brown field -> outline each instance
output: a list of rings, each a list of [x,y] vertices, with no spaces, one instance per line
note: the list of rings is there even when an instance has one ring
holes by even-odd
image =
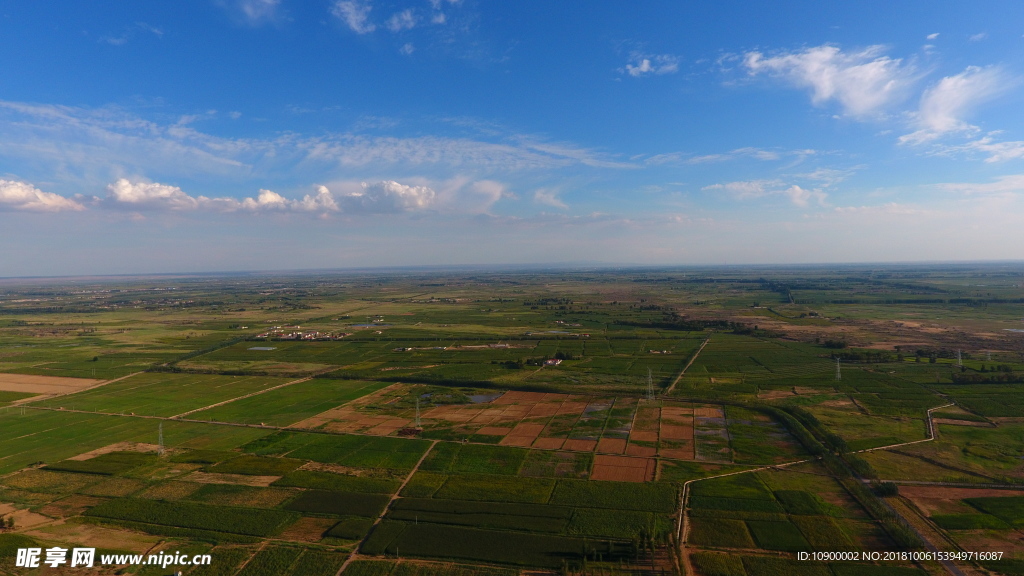
[[[77,378],[0,373],[0,391],[4,391],[52,395],[57,394],[69,394],[104,382],[104,380]]]
[[[634,458],[622,456],[598,455],[594,459],[594,465],[591,479],[596,480],[635,482],[653,481],[656,468],[656,461],[651,458]]]
[[[160,447],[155,444],[151,444],[132,442],[118,442],[120,443],[111,444],[107,446],[73,456],[67,459],[78,461],[87,460],[111,452],[130,452],[157,453]]]
[[[200,472],[196,471],[188,475],[184,480],[201,484],[231,484],[262,487],[266,487],[281,478],[281,476],[255,476],[236,474],[212,473]]]
[[[62,518],[79,515],[89,508],[97,505],[105,501],[105,499],[75,494],[53,502],[39,509],[40,513],[53,518]],[[3,513],[2,508],[0,504],[0,513]]]
[[[72,523],[47,526],[28,531],[26,535],[48,541],[58,541],[78,546],[102,548],[110,550],[122,550],[133,553],[142,554],[149,550],[159,543],[163,538],[133,532],[118,530],[96,525]]]
[[[723,410],[717,406],[671,403],[665,406],[643,400],[588,397],[570,394],[508,391],[488,402],[430,406],[420,413],[422,427],[427,430],[443,429],[454,435],[479,435],[500,437],[499,445],[539,449],[593,452],[641,457],[661,457],[694,460],[695,418],[718,418],[725,426]],[[389,408],[399,399],[409,394],[415,394],[414,385],[396,384],[342,406],[327,411],[298,423],[294,427],[307,428],[322,427],[324,431],[378,435],[394,435],[401,429],[411,425],[414,412],[409,408]],[[631,422],[625,426],[604,432],[592,424],[599,423],[611,406],[636,410]],[[583,421],[588,427],[582,433],[572,434]],[[661,452],[655,447],[660,440],[670,442]]]
[[[325,518],[303,517],[298,520],[286,528],[277,538],[285,540],[304,542],[315,542],[321,540],[324,533],[332,527],[337,521],[337,519]]]
[[[598,443],[597,452],[609,454],[621,454],[625,452],[627,445],[627,441],[624,439],[610,438],[602,438]]]
[[[936,486],[926,486],[900,485],[899,490],[900,495],[912,501],[921,511],[930,516],[934,514],[978,513],[974,509],[960,501],[966,498],[1019,496],[1024,495],[1024,490],[1014,490]]]

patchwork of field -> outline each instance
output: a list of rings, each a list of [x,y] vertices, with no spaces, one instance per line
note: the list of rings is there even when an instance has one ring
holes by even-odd
[[[603,458],[605,473],[640,479],[653,479],[654,457],[724,463],[768,463],[793,459],[804,452],[782,426],[764,414],[733,407],[726,410],[719,406],[615,397],[592,397],[566,394],[511,391],[502,393],[465,391],[460,397],[465,402],[456,404],[447,392],[432,392],[429,386],[395,384],[343,406],[321,413],[293,426],[339,433],[394,435],[414,427],[418,408],[423,437],[450,440],[464,439],[476,442],[550,450],[593,452],[605,455],[621,455],[625,458]],[[637,468],[640,472],[612,472],[610,468]]]
[[[217,565],[184,570],[188,576],[335,576],[346,561],[345,575],[579,573],[625,576],[688,573],[706,576],[939,574],[946,568],[932,563],[811,563],[792,560],[799,551],[914,550],[927,546],[1007,552],[1002,563],[958,564],[965,574],[1024,574],[1024,410],[1020,270],[996,267],[621,271],[314,276],[118,280],[9,284],[0,295],[0,518],[14,520],[14,530],[0,530],[0,573],[17,547],[94,546],[106,551],[212,553]],[[138,576],[164,576],[147,566],[129,572]]]

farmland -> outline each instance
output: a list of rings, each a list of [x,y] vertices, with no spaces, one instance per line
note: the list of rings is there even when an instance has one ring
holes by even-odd
[[[1024,563],[1024,426],[1021,270],[996,268],[711,269],[599,272],[299,276],[236,280],[143,279],[91,284],[8,285],[0,300],[0,514],[16,523],[0,541],[72,546],[94,543],[107,550],[171,549],[209,551],[219,562],[186,571],[189,576],[332,576],[336,574],[510,574],[533,569],[594,574],[938,574],[947,569],[937,562],[797,563],[793,554],[804,551],[911,550],[933,546],[1004,552],[1004,560],[956,563],[964,572],[1017,574]],[[57,295],[50,306],[22,296],[30,291]],[[171,287],[178,293],[190,306],[172,305],[161,293]]]

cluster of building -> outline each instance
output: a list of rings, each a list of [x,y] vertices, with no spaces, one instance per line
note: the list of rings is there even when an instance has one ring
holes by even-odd
[[[308,330],[302,331],[300,326],[276,326],[268,330],[255,336],[255,338],[261,339],[282,340],[338,340],[350,335],[352,333],[338,332],[322,332],[315,330]]]

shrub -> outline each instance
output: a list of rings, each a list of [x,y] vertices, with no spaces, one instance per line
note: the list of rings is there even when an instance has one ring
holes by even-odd
[[[386,495],[309,490],[304,492],[285,506],[286,509],[301,512],[335,515],[346,515],[378,518],[390,500],[390,496]]]
[[[374,519],[355,517],[349,517],[343,519],[333,526],[325,535],[328,536],[350,540],[358,540],[364,537],[373,525]]]
[[[961,530],[988,529],[1005,530],[1011,528],[1008,524],[999,518],[988,514],[951,514],[947,515],[932,515],[930,519],[942,528],[949,530]]]
[[[692,553],[690,557],[696,567],[698,573],[704,576],[747,576],[741,560],[735,556],[724,554],[702,552]]]
[[[372,478],[351,476],[322,472],[298,470],[287,474],[279,480],[273,483],[274,486],[297,487],[347,492],[392,494],[401,486],[401,481],[388,478]]]
[[[105,502],[88,510],[85,515],[153,524],[256,536],[268,536],[275,533],[284,526],[297,518],[297,514],[278,510],[227,507],[185,502],[171,502],[125,498]]]
[[[825,514],[825,507],[819,497],[806,491],[792,490],[779,490],[774,492],[775,496],[783,506],[788,514],[802,515],[821,515]]]
[[[550,503],[580,507],[617,509],[671,513],[677,509],[677,490],[672,484],[615,482],[576,480],[559,480],[551,497]]]
[[[773,500],[761,500],[734,498],[691,496],[689,504],[693,509],[710,509],[736,511],[762,512],[775,513],[782,513],[784,510],[781,505]]]
[[[292,568],[290,576],[334,576],[345,560],[345,554],[306,550]]]
[[[793,551],[805,551],[809,549],[809,545],[795,525],[789,522],[751,521],[746,521],[747,525],[759,547],[770,550]]]
[[[236,474],[262,476],[282,476],[294,470],[303,464],[303,461],[289,458],[278,458],[244,455],[205,468],[204,471],[215,473]]]
[[[121,474],[143,465],[156,462],[158,457],[153,454],[134,452],[111,452],[86,460],[67,460],[46,466],[46,469],[51,470],[101,475],[110,475]]]
[[[438,498],[459,499],[504,502],[542,503],[548,500],[555,482],[549,479],[526,478],[503,476],[481,475],[460,475],[450,477],[434,496]]]
[[[277,576],[286,573],[288,569],[301,553],[301,549],[272,546],[264,549],[257,553],[243,569],[236,576]]]
[[[732,548],[755,548],[754,543],[744,522],[737,520],[709,518],[694,518],[691,525],[689,538],[690,542],[700,546]]]

